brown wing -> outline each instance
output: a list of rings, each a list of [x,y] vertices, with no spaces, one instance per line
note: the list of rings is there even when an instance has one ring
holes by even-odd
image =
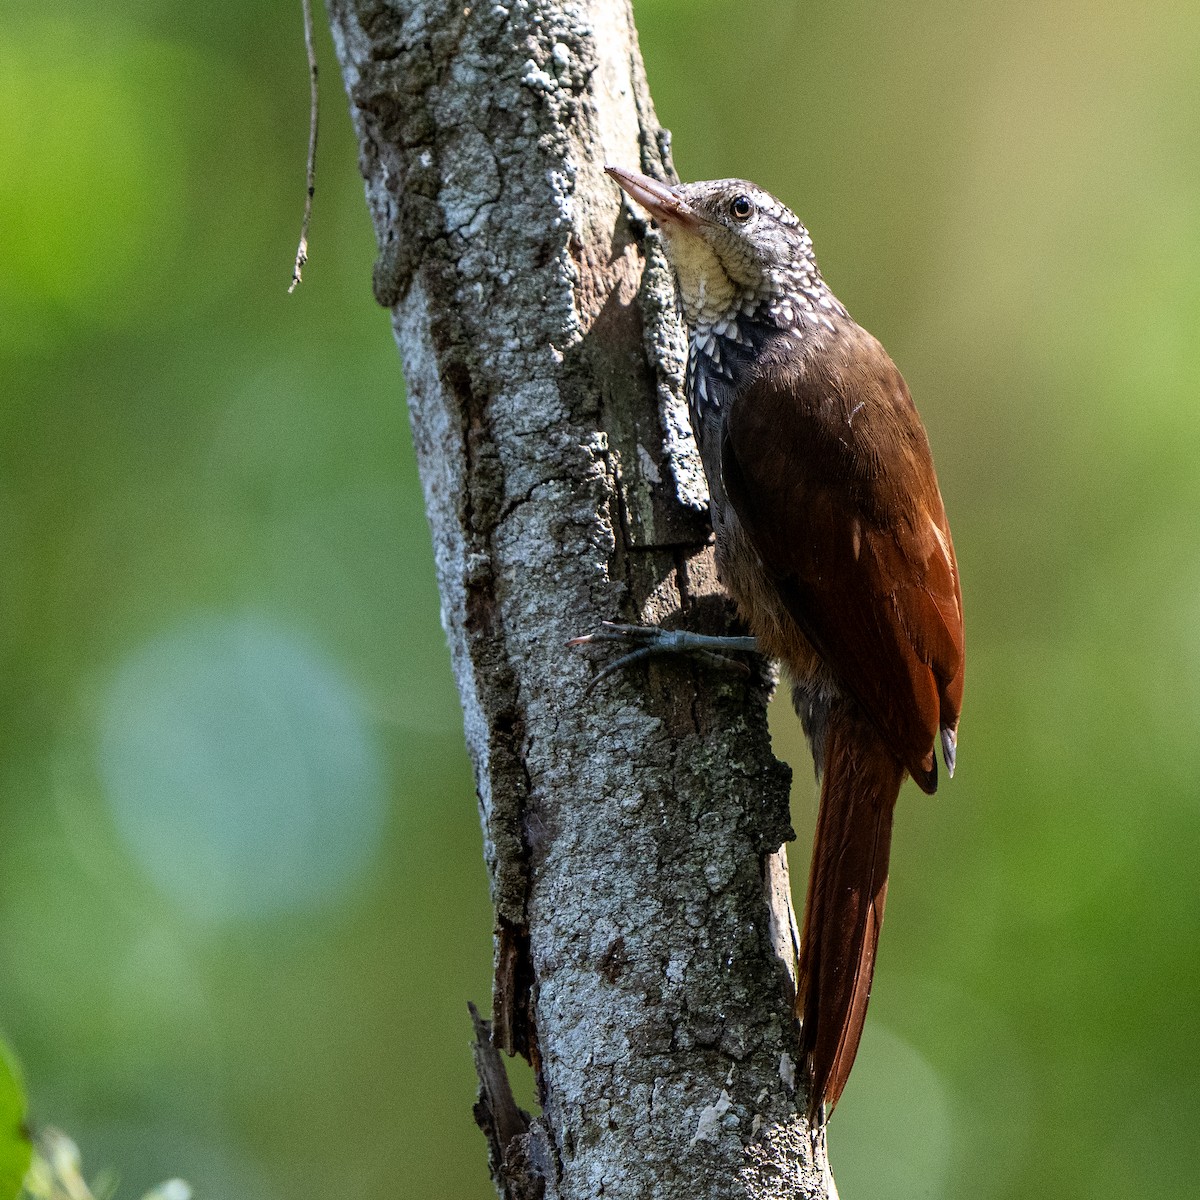
[[[791,614],[844,689],[856,698],[886,743],[926,792],[937,788],[933,746],[940,728],[955,729],[962,697],[963,637],[961,598],[953,547],[925,433],[900,373],[876,340],[854,325],[828,350],[812,356],[797,354],[791,339],[762,356],[756,380],[731,404],[723,447],[723,482],[732,503]]]

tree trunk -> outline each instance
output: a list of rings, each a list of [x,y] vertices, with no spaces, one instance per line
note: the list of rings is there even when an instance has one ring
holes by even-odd
[[[622,0],[455,0],[327,0],[361,150],[361,168],[380,246],[374,293],[392,311],[435,548],[442,608],[474,763],[496,923],[493,1023],[476,1020],[481,1093],[477,1114],[490,1140],[493,1177],[507,1198],[823,1197],[832,1194],[822,1136],[810,1137],[797,1088],[793,996],[796,935],[782,844],[789,836],[788,771],[771,756],[764,707],[773,681],[755,660],[750,677],[691,661],[639,663],[586,692],[599,657],[564,644],[607,618],[721,631],[731,618],[712,565],[703,478],[680,392],[685,344],[666,263],[601,169],[606,160],[668,175],[667,139],[654,120],[629,5]],[[496,1047],[528,1056],[535,1069],[542,1116],[532,1119],[515,1109]]]

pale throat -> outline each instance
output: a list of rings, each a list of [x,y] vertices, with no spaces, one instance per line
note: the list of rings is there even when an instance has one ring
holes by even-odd
[[[678,280],[678,290],[686,321],[693,329],[714,326],[739,308],[744,289],[734,283],[727,274],[717,255],[703,239],[684,236],[671,239],[668,246],[668,252]]]

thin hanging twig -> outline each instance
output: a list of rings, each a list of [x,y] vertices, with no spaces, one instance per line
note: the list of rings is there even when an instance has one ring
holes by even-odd
[[[315,51],[311,0],[302,0],[305,32],[305,41],[310,73],[310,129],[307,161],[306,194],[300,238],[295,258],[292,280],[288,289],[290,295],[302,280],[302,269],[308,259],[308,234],[315,188],[315,164],[317,144],[319,95],[318,84],[318,65]]]

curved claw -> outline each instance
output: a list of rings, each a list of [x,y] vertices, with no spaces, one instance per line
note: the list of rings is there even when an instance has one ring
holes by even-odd
[[[587,696],[601,681],[635,662],[649,657],[656,652],[650,647],[641,647],[617,659],[600,670],[585,687],[582,695]]]
[[[648,645],[665,642],[675,633],[683,631],[670,631],[652,626],[644,626],[603,621],[600,630],[571,639],[565,644],[570,647],[607,641],[642,643]]]

